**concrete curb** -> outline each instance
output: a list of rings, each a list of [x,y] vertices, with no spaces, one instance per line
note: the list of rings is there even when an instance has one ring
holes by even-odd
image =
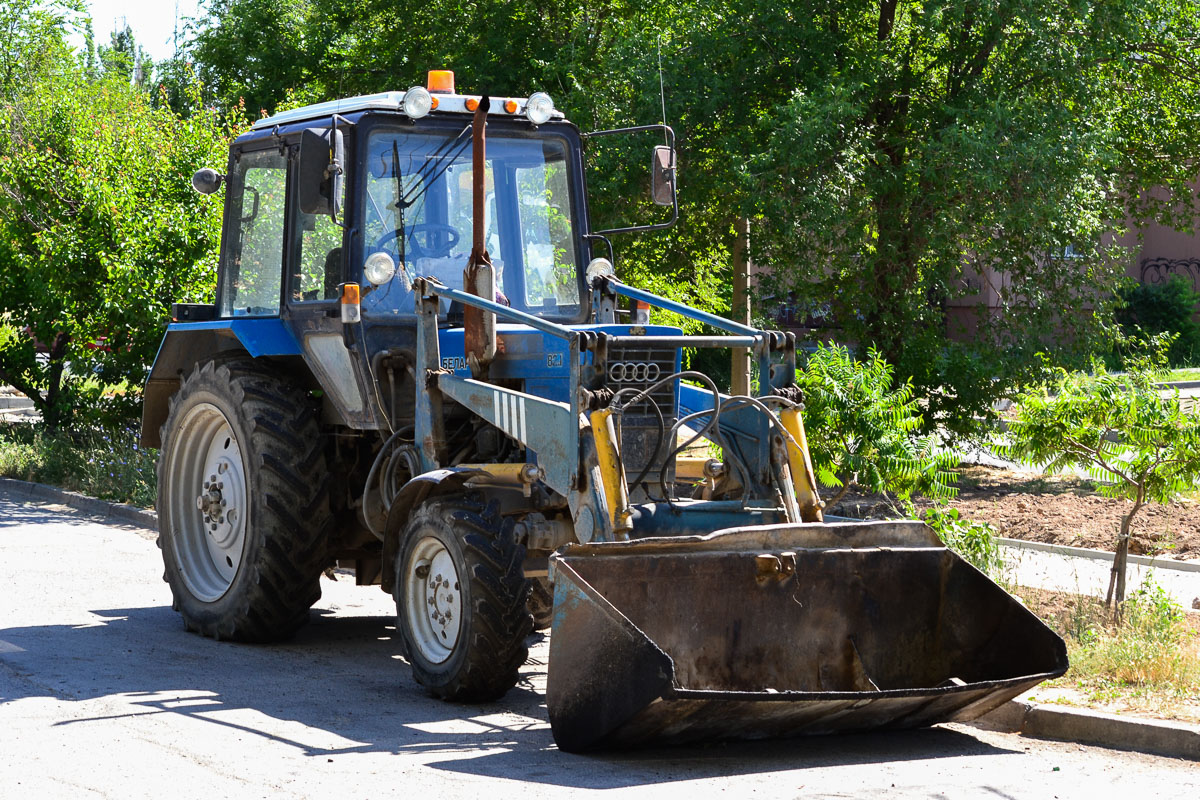
[[[1168,721],[1126,717],[1087,709],[1042,705],[1013,700],[969,724],[982,729],[1019,734],[1035,738],[1059,740],[1185,759],[1200,761],[1200,726]]]
[[[6,490],[21,498],[62,504],[93,516],[122,523],[130,524],[151,530],[157,530],[157,514],[152,511],[125,504],[106,501],[43,484],[8,478],[0,478],[0,489]]]
[[[997,544],[1014,549],[1033,550],[1080,558],[1086,558],[1111,564],[1115,556],[1113,552],[1078,547],[1022,540],[1003,537],[996,537]],[[1128,554],[1129,563],[1138,564],[1148,568],[1189,572],[1200,572],[1200,561],[1181,561],[1172,559]]]
[[[1192,381],[1182,381],[1157,383],[1156,386],[1162,389],[1167,390],[1175,389],[1182,390],[1190,390],[1200,388],[1200,381],[1190,380]]]

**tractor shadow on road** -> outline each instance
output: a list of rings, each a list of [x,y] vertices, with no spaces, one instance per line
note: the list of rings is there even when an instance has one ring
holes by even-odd
[[[183,632],[179,617],[167,606],[94,610],[94,623],[80,626],[58,625],[0,629],[0,666],[10,673],[0,705],[26,697],[48,697],[80,705],[55,725],[66,726],[116,719],[129,726],[145,715],[175,715],[208,723],[211,736],[245,740],[247,735],[291,747],[305,756],[328,758],[356,753],[386,753],[407,756],[434,768],[459,773],[576,788],[613,788],[810,767],[1010,753],[953,729],[815,737],[783,741],[682,746],[580,756],[560,752],[554,745],[544,706],[546,643],[534,644],[520,684],[499,702],[479,705],[453,705],[430,698],[414,681],[397,648],[391,616],[349,616],[315,611],[309,624],[289,643],[266,646],[217,642]]]

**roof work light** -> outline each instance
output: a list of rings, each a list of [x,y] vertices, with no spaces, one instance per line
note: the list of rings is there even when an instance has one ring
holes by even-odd
[[[432,93],[453,94],[455,91],[454,71],[446,70],[428,70],[427,85],[428,91]]]

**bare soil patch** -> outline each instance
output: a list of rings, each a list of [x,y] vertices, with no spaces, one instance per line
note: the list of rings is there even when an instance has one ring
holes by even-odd
[[[1073,476],[1050,476],[971,465],[960,468],[957,497],[948,503],[964,518],[989,523],[999,536],[1017,539],[1113,551],[1121,518],[1131,506],[1131,501],[1104,497],[1093,482]],[[1134,519],[1131,552],[1138,554],[1167,555],[1187,559],[1200,559],[1200,503],[1187,499],[1167,505],[1146,504]],[[854,517],[884,517],[895,515],[880,497],[849,494],[829,513]],[[917,501],[918,508],[928,508],[931,502],[922,498]]]

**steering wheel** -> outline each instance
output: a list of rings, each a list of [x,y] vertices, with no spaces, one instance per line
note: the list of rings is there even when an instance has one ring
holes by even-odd
[[[461,238],[458,230],[451,225],[439,223],[418,223],[408,228],[406,256],[413,259],[422,258],[439,258],[448,256]],[[385,246],[398,238],[397,231],[393,229],[382,234],[375,244],[375,250],[384,250]],[[433,236],[445,234],[445,241],[433,247],[429,244]],[[417,234],[424,234],[424,245]]]

